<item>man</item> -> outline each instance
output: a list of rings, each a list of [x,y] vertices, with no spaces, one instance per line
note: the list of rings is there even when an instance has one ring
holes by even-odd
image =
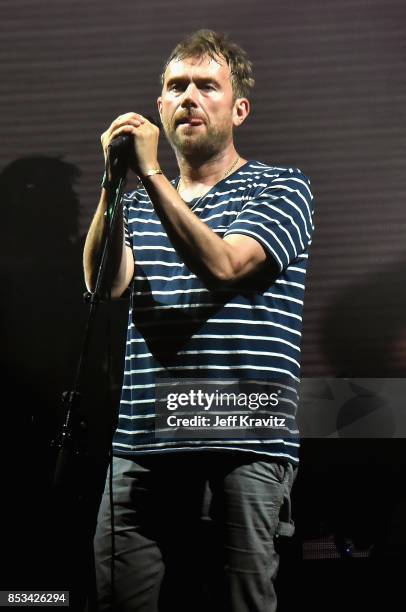
[[[132,135],[135,168],[143,187],[123,197],[124,214],[116,229],[114,256],[111,265],[111,294],[118,298],[131,284],[131,294],[124,377],[118,427],[113,441],[112,492],[114,514],[111,520],[109,483],[102,500],[95,540],[96,568],[100,609],[143,611],[200,609],[208,605],[223,612],[268,612],[277,609],[273,582],[279,565],[274,543],[277,536],[293,534],[289,496],[299,458],[294,419],[296,400],[295,384],[298,380],[304,280],[312,228],[312,199],[308,180],[299,170],[276,167],[243,159],[234,148],[233,131],[243,123],[250,112],[249,93],[253,83],[251,65],[242,49],[218,33],[200,30],[175,47],[164,69],[158,107],[165,133],[176,154],[181,176],[170,182],[161,171],[158,161],[159,128],[134,111],[118,117],[101,137],[105,155],[112,139],[121,134]],[[272,391],[286,393],[277,411],[284,424],[284,435],[265,436],[250,429],[233,433],[232,427],[219,428],[215,435],[171,434],[157,415],[156,389],[168,378],[186,381],[195,377],[213,383],[224,379],[269,386]],[[84,264],[87,287],[92,291],[100,242],[104,230],[106,199],[104,191],[85,245]],[[216,589],[205,601],[197,589],[207,580]],[[114,564],[111,560],[113,526]],[[209,543],[207,557],[202,545]]]

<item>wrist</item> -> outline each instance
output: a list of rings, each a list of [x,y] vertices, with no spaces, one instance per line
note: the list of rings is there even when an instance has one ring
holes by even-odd
[[[163,174],[163,173],[157,161],[155,164],[151,164],[142,169],[143,170],[140,169],[139,175],[140,179],[147,179],[159,174]]]

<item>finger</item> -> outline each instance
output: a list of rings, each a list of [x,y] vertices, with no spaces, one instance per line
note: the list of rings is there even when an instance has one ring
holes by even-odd
[[[110,144],[112,140],[116,137],[121,134],[127,133],[130,134],[134,134],[136,129],[137,128],[132,125],[127,124],[125,125],[120,127],[116,129],[109,135],[108,144]]]
[[[101,143],[104,150],[106,152],[113,139],[120,134],[125,133],[132,133],[136,128],[130,125],[126,125],[112,131],[110,130],[102,134],[101,139]]]
[[[108,146],[108,145],[115,136],[118,129],[125,128],[125,127],[130,128],[136,128],[141,126],[143,124],[139,121],[135,119],[131,120],[128,120],[124,123],[112,124],[109,129],[104,132],[101,137],[101,141],[104,146]]]
[[[129,112],[131,113],[126,113],[117,117],[117,119],[112,122],[111,126],[119,127],[119,126],[133,121],[137,121],[141,123],[145,123],[145,118],[141,115],[137,113],[133,112]]]
[[[112,138],[112,135],[116,129],[127,124],[132,125],[138,127],[145,122],[145,118],[138,114],[133,112],[121,115],[114,120],[109,127],[101,136],[101,141],[103,145]]]
[[[127,119],[126,121],[118,122],[113,122],[113,123],[107,131],[106,134],[106,139],[109,143],[113,137],[114,139],[116,130],[126,126],[129,127],[139,128],[142,124],[142,122],[137,119]]]

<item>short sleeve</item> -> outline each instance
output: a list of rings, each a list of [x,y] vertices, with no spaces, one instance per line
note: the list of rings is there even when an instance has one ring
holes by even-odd
[[[244,203],[239,213],[224,235],[239,234],[250,236],[259,241],[276,262],[281,272],[301,254],[305,252],[311,243],[311,239],[314,228],[313,221],[313,197],[311,192],[309,179],[298,169],[287,169],[275,178],[263,176],[268,184]]]

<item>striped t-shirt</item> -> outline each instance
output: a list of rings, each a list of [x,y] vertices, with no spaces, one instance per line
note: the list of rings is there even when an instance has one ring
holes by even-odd
[[[300,353],[303,301],[309,247],[313,230],[313,203],[308,178],[298,169],[269,166],[257,161],[248,161],[236,171],[219,182],[193,204],[192,211],[220,237],[236,234],[247,235],[257,240],[276,263],[275,271],[255,286],[252,279],[231,289],[211,289],[187,267],[169,239],[144,188],[125,195],[123,200],[126,243],[134,252],[135,268],[131,291],[124,374],[118,425],[113,441],[113,454],[126,457],[142,454],[216,449],[248,451],[286,459],[296,464],[299,444],[295,420],[297,401],[296,389],[300,374]],[[285,401],[277,410],[285,416],[288,434],[266,438],[221,436],[221,430],[217,439],[162,437],[156,418],[156,379],[181,379],[183,377],[222,380],[265,381],[288,389]]]

